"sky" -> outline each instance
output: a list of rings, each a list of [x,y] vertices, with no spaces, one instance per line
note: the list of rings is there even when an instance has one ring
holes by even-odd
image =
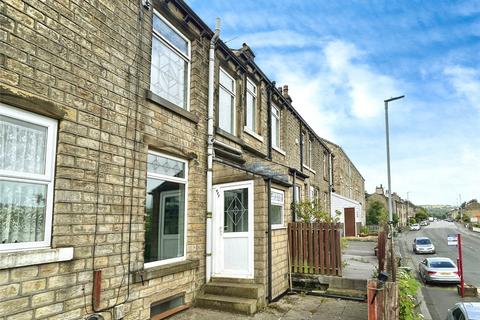
[[[462,201],[480,198],[480,60],[480,1],[407,0],[401,1],[360,1],[356,0],[316,1],[281,0],[269,1],[247,0],[186,0],[195,12],[214,30],[216,16],[222,20],[221,38],[230,48],[240,48],[245,41],[254,52],[256,64],[279,86],[287,84],[295,107],[319,135],[341,145],[365,179],[366,192],[372,193],[377,185],[387,185],[384,100],[399,95],[405,95],[404,99],[389,103],[392,190],[418,204],[443,204],[458,205],[460,194]]]

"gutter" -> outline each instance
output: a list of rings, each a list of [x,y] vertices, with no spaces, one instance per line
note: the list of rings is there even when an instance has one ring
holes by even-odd
[[[220,19],[216,18],[216,27],[215,32],[210,41],[209,58],[208,91],[208,110],[207,125],[208,129],[207,150],[207,184],[206,188],[207,192],[206,232],[206,282],[209,282],[212,272],[212,252],[213,244],[212,246],[213,230],[212,222],[213,192],[213,168],[214,146],[214,82],[215,60],[215,47],[220,35]]]

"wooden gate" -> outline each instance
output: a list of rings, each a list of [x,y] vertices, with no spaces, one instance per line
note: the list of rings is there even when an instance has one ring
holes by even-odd
[[[341,234],[341,224],[313,223],[295,222],[288,225],[288,237],[290,253],[291,269],[292,273],[319,274],[342,276]]]
[[[355,208],[344,208],[344,212],[345,230],[345,236],[356,236],[356,232],[355,215]]]

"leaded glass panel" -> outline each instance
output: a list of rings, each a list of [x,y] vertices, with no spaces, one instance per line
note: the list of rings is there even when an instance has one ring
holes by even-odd
[[[242,188],[244,189],[228,190],[224,192],[224,232],[248,232],[248,188]]]
[[[188,64],[186,60],[156,37],[153,37],[152,42],[152,54],[151,77],[151,88],[154,93],[180,107],[185,108],[187,107],[187,90]]]

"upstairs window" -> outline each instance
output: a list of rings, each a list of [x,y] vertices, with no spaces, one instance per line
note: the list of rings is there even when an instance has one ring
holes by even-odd
[[[189,81],[189,74],[191,60],[190,55],[190,41],[155,11],[153,18],[152,52],[151,59],[151,91],[171,103],[184,109],[188,109]]]
[[[323,175],[324,179],[328,179],[328,156],[327,152],[324,152],[323,155]]]
[[[219,124],[219,128],[235,136],[235,79],[226,72],[220,67],[219,78],[219,108],[218,112]]]
[[[249,79],[247,79],[246,90],[246,127],[250,130],[256,133],[256,115],[257,93],[257,86]]]
[[[12,250],[50,246],[53,204],[53,187],[57,126],[57,121],[52,119],[10,107],[0,103],[0,250]]]
[[[310,168],[312,168],[312,157],[313,159],[312,154],[313,150],[312,149],[312,140],[308,139],[308,159],[307,163]]]
[[[271,119],[272,133],[271,137],[272,141],[272,146],[278,148],[280,148],[280,110],[274,105],[272,105],[271,112]]]

